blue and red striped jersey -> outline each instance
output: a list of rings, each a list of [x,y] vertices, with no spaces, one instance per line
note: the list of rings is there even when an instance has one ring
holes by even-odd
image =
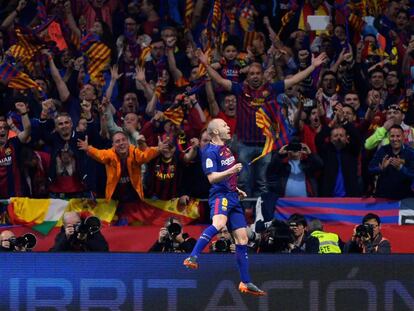
[[[232,92],[238,97],[237,106],[237,124],[236,131],[237,137],[241,142],[248,143],[265,143],[265,138],[261,129],[256,126],[256,112],[260,107],[266,103],[269,103],[276,106],[278,111],[280,110],[280,106],[277,102],[277,95],[284,92],[285,87],[284,85],[284,81],[280,81],[275,83],[266,83],[257,89],[250,88],[247,83],[242,83],[232,82]]]
[[[238,66],[235,60],[230,60],[232,61],[228,61],[222,62],[222,68],[220,71],[220,75],[224,78],[230,80],[234,82],[239,82],[240,70],[240,66]]]
[[[0,148],[0,198],[4,199],[16,196],[23,196],[22,190],[21,177],[20,171],[18,165],[18,157],[20,146],[20,142],[17,137],[13,137],[8,140],[4,147]]]
[[[206,176],[214,172],[222,172],[232,167],[236,164],[236,160],[229,148],[225,145],[220,146],[216,145],[210,143],[202,149],[202,160],[203,170]],[[210,191],[210,198],[219,194],[224,194],[236,191],[237,181],[237,174],[233,174],[220,182],[212,184]]]

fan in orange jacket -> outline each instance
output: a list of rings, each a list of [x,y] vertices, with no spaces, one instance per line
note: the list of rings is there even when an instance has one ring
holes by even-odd
[[[101,150],[88,145],[88,140],[87,135],[84,141],[78,139],[78,148],[85,151],[87,154],[95,160],[105,165],[107,178],[105,196],[106,200],[110,200],[114,193],[117,186],[120,181],[122,172],[121,165],[122,159],[126,159],[126,165],[130,182],[133,187],[141,199],[144,198],[141,174],[141,165],[148,162],[157,157],[162,149],[167,148],[167,142],[159,140],[158,147],[137,148],[129,143],[128,138],[124,132],[118,130],[112,137],[112,142],[113,148]]]

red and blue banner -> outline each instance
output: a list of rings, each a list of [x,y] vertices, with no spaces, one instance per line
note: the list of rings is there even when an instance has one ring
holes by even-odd
[[[401,201],[391,201],[383,199],[367,198],[281,198],[277,200],[275,211],[275,217],[282,220],[287,220],[292,214],[297,213],[304,215],[309,220],[317,218],[324,223],[331,223],[347,225],[355,225],[360,224],[363,217],[369,213],[373,213],[379,216],[382,224],[399,224]]]

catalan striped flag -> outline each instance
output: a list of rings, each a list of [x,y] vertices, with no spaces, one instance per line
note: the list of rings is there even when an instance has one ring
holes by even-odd
[[[15,60],[22,64],[29,72],[33,72],[34,70],[34,65],[32,61],[32,59],[34,55],[30,55],[25,49],[24,47],[18,44],[15,44],[10,47],[8,51],[12,56]]]
[[[81,42],[81,49],[87,57],[87,70],[91,79],[91,81],[97,84],[102,85],[104,84],[104,80],[102,72],[110,63],[111,49],[103,43],[99,41],[99,37],[93,34],[89,34],[83,38]]]
[[[33,55],[38,51],[43,48],[45,43],[41,39],[36,36],[31,29],[20,27],[22,26],[17,26],[15,30],[15,32],[18,42],[18,44],[25,48],[27,54],[29,55]]]
[[[151,53],[151,46],[148,46],[141,50],[141,52],[139,58],[139,66],[142,67],[146,64],[145,63],[149,57]]]
[[[187,79],[183,76],[182,76],[177,80],[175,81],[175,85],[180,88],[183,87],[188,86],[190,84],[188,80],[189,79]]]
[[[367,0],[365,4],[367,9],[367,15],[374,16],[381,16],[386,8],[388,1],[384,0]]]
[[[279,37],[285,28],[290,22],[292,18],[295,14],[296,12],[294,10],[290,10],[282,16],[281,20],[281,24],[280,28],[278,32],[278,35]]]
[[[71,31],[70,32],[69,40],[68,41],[72,43],[74,47],[76,47],[78,50],[80,47],[80,39],[79,37],[75,32]]]
[[[194,4],[193,0],[186,0],[185,7],[184,20],[184,24],[187,29],[191,29],[192,19],[194,8]]]
[[[250,31],[252,32],[245,32],[244,36],[243,45],[243,49],[246,50],[250,46],[252,46],[253,42],[259,35],[259,33],[255,31]]]
[[[222,9],[221,0],[213,0],[214,2],[210,15],[209,20],[210,20],[209,25],[210,26],[212,30],[217,31],[218,29],[219,24],[221,23],[222,15]]]
[[[349,16],[349,24],[356,33],[361,33],[366,23],[361,17],[353,13],[352,12]]]
[[[206,75],[207,74],[207,70],[206,66],[203,65],[205,64],[200,63],[198,67],[198,73],[197,77],[200,78]],[[206,50],[205,54],[207,57],[210,62],[211,53],[212,51],[211,47],[208,47]]]
[[[269,103],[260,107],[256,112],[256,125],[263,130],[263,134],[266,138],[264,147],[261,155],[251,161],[250,164],[251,164],[269,154],[275,147],[279,148],[286,144],[288,144],[291,138],[291,131],[285,119],[278,110],[274,103]]]
[[[2,63],[0,66],[0,80],[9,87],[13,89],[22,90],[33,88],[40,90],[40,86],[25,73],[17,70],[7,63]]]
[[[366,214],[371,213],[377,214],[381,219],[381,223],[386,224],[399,224],[399,218],[401,201],[391,201],[383,199],[367,198],[340,198],[340,200],[337,198],[281,198],[277,200],[275,208],[275,217],[279,219],[286,220],[294,213],[300,213],[310,220],[316,218],[325,223],[331,223],[348,225],[352,224],[354,225],[361,224],[361,220]]]
[[[18,61],[25,66],[25,67],[30,73],[34,73],[34,64],[33,59],[38,52],[44,47],[45,43],[41,39],[36,36],[31,29],[28,29],[18,25],[15,29],[16,38],[17,40],[16,44],[12,45],[9,49],[10,54]]]
[[[169,120],[174,124],[176,125],[180,125],[182,122],[184,118],[184,112],[181,106],[177,106],[175,107],[171,107],[164,111],[163,113],[165,118]]]

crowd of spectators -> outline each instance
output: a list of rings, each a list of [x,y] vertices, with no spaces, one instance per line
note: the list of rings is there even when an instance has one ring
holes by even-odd
[[[180,204],[185,205],[191,197],[208,198],[209,184],[201,169],[200,148],[210,141],[205,126],[211,118],[222,118],[230,127],[233,138],[229,146],[243,165],[238,184],[251,197],[265,196],[270,191],[280,196],[360,197],[370,196],[400,199],[412,196],[414,172],[414,79],[413,1],[375,1],[375,7],[368,1],[332,1],[310,0],[297,1],[201,0],[188,1],[124,0],[40,0],[0,1],[0,162],[0,199],[7,199],[14,196],[63,198],[98,197],[114,198],[122,202],[132,202],[146,197],[164,200],[179,198]],[[274,151],[251,163],[261,155],[267,141],[257,121],[257,110],[267,105],[272,106],[279,119],[270,121],[270,130],[277,135]],[[324,29],[315,27],[307,17],[312,15],[328,16],[329,21]],[[36,82],[38,86],[25,87],[28,78]],[[22,45],[27,48],[22,54],[16,50]],[[18,72],[13,76],[6,65]]]

